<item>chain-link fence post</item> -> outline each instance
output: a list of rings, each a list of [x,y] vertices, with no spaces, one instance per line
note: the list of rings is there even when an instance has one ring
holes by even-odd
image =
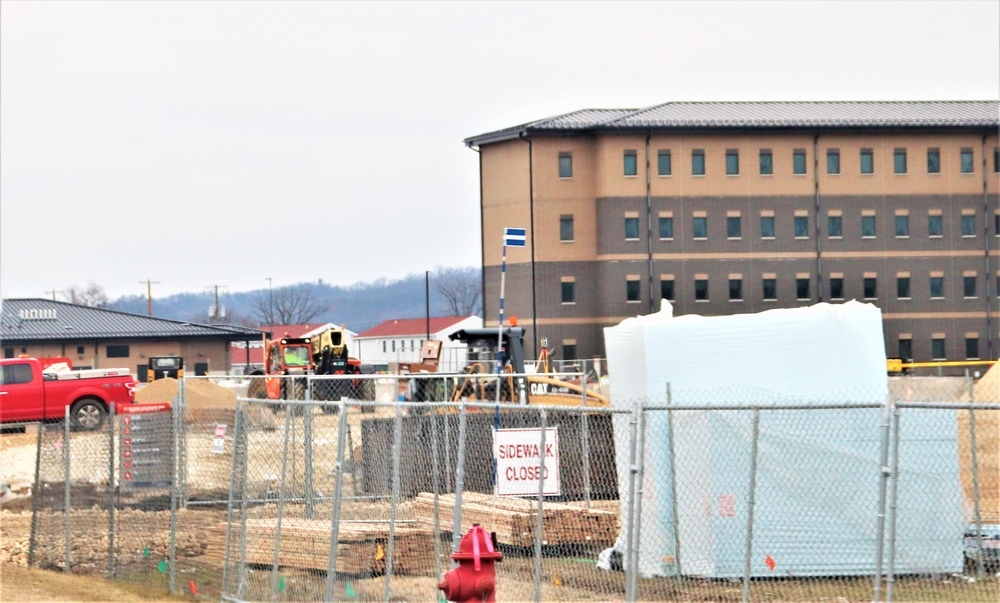
[[[227,506],[227,512],[223,567],[222,568],[222,592],[224,596],[228,593],[228,580],[230,557],[230,549],[232,541],[232,526],[235,492],[238,479],[237,474],[237,463],[240,458],[240,451],[245,449],[240,438],[245,438],[245,427],[241,421],[242,409],[247,403],[238,401],[236,406],[232,456],[230,460],[230,474],[232,478],[230,485]]]
[[[592,494],[591,487],[589,436],[588,413],[586,412],[587,404],[587,396],[586,375],[585,373],[581,379],[581,406],[584,410],[580,414],[581,439],[582,455],[582,464],[584,487],[585,504],[587,509],[591,509],[591,498]]]
[[[116,418],[116,404],[109,404],[109,416],[107,424],[109,449],[108,458],[108,500],[107,505],[108,509],[109,529],[108,560],[108,578],[113,580],[115,573],[115,555],[114,551],[115,541],[115,502],[114,498],[115,486],[115,444]]]
[[[240,548],[238,570],[238,577],[237,598],[241,600],[245,599],[245,590],[247,586],[247,550],[246,546],[247,536],[247,524],[249,512],[248,503],[249,451],[249,404],[242,404],[240,420],[244,426],[242,441],[242,464],[240,480],[240,499],[241,503],[240,534],[239,538]]]
[[[433,408],[429,412],[429,417],[431,425],[432,473],[432,487],[434,498],[433,518],[434,532],[435,577],[440,578],[442,574],[440,544],[441,537],[440,524],[440,507],[439,500],[440,492],[438,455],[439,453],[438,442],[437,409]]]
[[[636,520],[636,465],[639,416],[641,409],[641,401],[637,399],[634,403],[629,422],[631,436],[629,450],[629,463],[627,516],[622,518],[622,522],[627,522],[626,535],[626,551],[624,557],[624,569],[626,573],[626,582],[625,597],[626,601],[635,601],[637,586],[636,573],[638,569],[635,562],[637,558],[635,538]]]
[[[69,406],[66,406],[64,420],[63,448],[64,456],[64,518],[65,572],[71,571],[71,523],[70,519],[71,505],[71,466],[70,443],[71,421],[71,410]]]
[[[273,562],[271,570],[271,601],[275,600],[279,586],[279,577],[278,572],[280,561],[281,537],[282,523],[286,493],[287,466],[289,447],[289,432],[291,428],[291,423],[296,407],[294,402],[287,402],[285,416],[285,427],[277,505],[277,513]]]
[[[400,461],[402,442],[402,403],[397,401],[395,405],[395,413],[392,455],[392,484],[386,560],[384,600],[389,602],[391,594],[391,586],[393,575],[393,567],[395,548],[394,537],[400,491]]]
[[[462,502],[462,495],[464,487],[465,459],[467,420],[467,410],[464,400],[460,405],[458,444],[455,477],[455,495],[452,546],[452,552],[458,552],[462,536],[461,532]],[[457,561],[453,561],[452,565],[457,567]]]
[[[671,501],[672,511],[672,522],[674,546],[674,559],[676,578],[679,584],[681,580],[681,561],[679,519],[679,510],[677,490],[676,467],[676,460],[675,456],[676,448],[673,421],[675,412],[671,409],[667,409],[668,445]],[[667,401],[668,406],[672,406],[672,385],[668,382],[666,387]]]
[[[32,490],[32,512],[30,528],[29,551],[29,566],[34,567],[37,547],[38,533],[38,521],[41,505],[40,482],[41,472],[41,455],[43,439],[43,433],[45,429],[45,422],[36,423],[37,435],[37,441],[35,455],[35,460],[34,483]]]
[[[180,432],[179,425],[183,422],[184,410],[183,404],[171,404],[171,419],[172,465],[170,489],[169,565],[169,574],[168,578],[169,592],[174,595],[176,591],[176,565],[177,515],[178,501],[180,497]]]
[[[750,579],[753,544],[754,515],[756,488],[760,409],[756,408],[753,411],[751,443],[750,478],[748,493],[748,510],[744,567],[742,602],[747,603],[750,599]]]
[[[178,427],[178,437],[174,439],[177,444],[178,471],[176,472],[179,491],[180,506],[187,507],[187,442],[186,423],[185,419],[187,415],[187,378],[183,378],[178,381],[178,393],[175,402],[176,409],[174,411],[179,420],[173,424]]]
[[[340,516],[343,497],[342,489],[343,485],[345,448],[346,434],[350,432],[347,423],[347,406],[342,399],[338,404],[338,430],[336,459],[334,467],[334,493],[331,517],[331,532],[328,559],[327,577],[325,587],[325,595],[324,600],[329,603],[333,601],[337,569],[337,559],[339,538]]]
[[[887,397],[885,401],[880,429],[879,470],[879,498],[876,513],[877,524],[875,573],[873,601],[880,601],[883,573],[884,549],[887,495],[887,483],[891,474],[889,467],[889,440],[890,426],[893,406],[891,398]]]
[[[889,554],[886,584],[886,602],[891,603],[893,599],[893,591],[895,579],[896,527],[897,502],[899,471],[899,459],[900,409],[894,406],[892,415],[893,419],[891,447],[891,475],[889,513],[888,523],[889,527],[888,545],[889,549]]]
[[[304,416],[303,420],[305,455],[304,462],[305,515],[307,519],[313,519],[314,509],[313,474],[313,456],[314,452],[313,445],[312,429],[313,423],[313,408],[311,404],[313,396],[313,379],[307,379],[306,396],[306,405],[304,409]]]
[[[971,405],[968,410],[969,418],[969,430],[974,508],[976,547],[976,568],[977,578],[981,579],[984,575],[984,569],[980,496],[975,419],[975,412]],[[974,383],[968,369],[966,369],[966,377],[968,384],[968,395],[970,405],[975,402]]]
[[[543,517],[545,490],[545,475],[547,412],[543,407],[539,414],[540,430],[539,465],[538,469],[539,483],[538,489],[537,510],[534,544],[534,601],[538,603],[541,599],[541,565],[543,534]]]

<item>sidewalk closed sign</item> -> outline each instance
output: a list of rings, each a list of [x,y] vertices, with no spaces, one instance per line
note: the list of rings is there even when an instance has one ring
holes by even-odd
[[[504,429],[494,430],[494,456],[496,460],[497,482],[497,493],[501,496],[512,496],[539,495],[540,479],[543,483],[543,494],[547,496],[558,496],[560,491],[558,440],[558,428],[548,428],[545,432],[544,452],[541,447],[541,429]]]

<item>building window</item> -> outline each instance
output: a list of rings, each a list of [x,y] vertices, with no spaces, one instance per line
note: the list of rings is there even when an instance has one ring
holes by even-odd
[[[895,215],[895,236],[898,238],[904,238],[909,236],[909,215]]]
[[[907,154],[905,149],[894,149],[894,173],[899,174],[907,174]]]
[[[863,282],[863,291],[865,299],[877,299],[877,277],[864,277]]]
[[[383,340],[382,343],[383,353],[387,352],[387,341]]]
[[[661,298],[673,302],[675,299],[675,290],[674,281],[672,278],[668,279],[662,279],[660,284],[661,292]]]
[[[974,360],[980,358],[979,351],[979,341],[978,337],[966,337],[965,342],[965,353],[966,359]]]
[[[560,241],[565,242],[572,242],[574,239],[574,217],[571,215],[562,215],[560,218]]]
[[[708,301],[708,282],[707,278],[696,278],[695,283],[695,301]]]
[[[698,149],[692,151],[692,175],[705,175],[705,159],[704,150]]]
[[[636,151],[633,150],[629,150],[624,152],[624,176],[637,176],[637,160]]]
[[[572,154],[565,152],[559,152],[559,178],[571,178],[573,175],[573,169]]]
[[[961,228],[963,237],[968,237],[975,236],[975,214],[966,214],[961,216]]]
[[[658,225],[659,229],[659,239],[673,239],[673,217],[660,216]]]
[[[910,277],[897,277],[897,299],[911,299],[910,281]]]
[[[874,238],[876,235],[876,215],[863,215],[861,219],[861,233],[863,238]]]
[[[636,278],[628,278],[626,286],[627,302],[636,302],[640,301],[640,281]]]
[[[840,174],[840,156],[839,149],[827,149],[827,170],[828,174]]]
[[[995,236],[996,236],[1000,237],[1000,213],[996,213],[994,217],[994,222]]]
[[[740,216],[727,216],[727,237],[731,239],[737,239],[741,238],[741,220]]]
[[[943,237],[943,216],[939,214],[933,214],[928,216],[928,233],[930,237]]]
[[[800,277],[796,279],[796,296],[797,300],[806,300],[810,299],[810,279],[806,278]]]
[[[81,355],[85,353],[85,349],[84,346],[77,346],[77,354],[80,355]]]
[[[912,354],[912,340],[908,338],[902,338],[898,340],[898,355],[904,362],[911,361],[913,357]]]
[[[993,173],[1000,173],[1000,148],[994,148],[993,153]]]
[[[933,299],[942,299],[944,296],[944,276],[932,276],[930,279],[930,297]]]
[[[977,276],[963,276],[963,293],[965,298],[973,298],[977,297]]]
[[[762,279],[762,293],[764,301],[772,301],[777,300],[776,282],[776,278],[767,277]]]
[[[844,299],[843,277],[830,277],[830,293],[831,299],[840,300]]]
[[[14,356],[14,348],[10,347],[5,347],[3,350],[3,357],[6,358],[13,358]]]
[[[940,151],[936,148],[929,148],[927,151],[927,172],[930,174],[937,174],[941,172],[940,157]]]
[[[124,345],[120,344],[112,345],[108,344],[106,350],[106,358],[127,358],[130,356],[129,345]]]
[[[392,340],[391,343],[391,351],[394,352],[396,351],[396,344],[395,340]]]
[[[759,154],[759,169],[761,175],[769,175],[773,174],[773,160],[772,151],[769,149],[762,149]]]
[[[829,237],[834,238],[842,238],[842,216],[836,215],[828,216],[828,227]]]
[[[873,149],[861,149],[860,154],[860,174],[873,174],[874,170],[873,155]]]
[[[739,157],[738,150],[732,149],[726,150],[726,175],[739,175]]]
[[[761,230],[761,238],[775,238],[775,220],[773,216],[761,216],[760,222]]]
[[[563,281],[561,284],[561,303],[566,304],[571,304],[575,303],[575,282],[571,281]]]
[[[946,339],[936,337],[932,339],[932,360],[944,360],[947,358],[946,351]]]
[[[743,301],[742,290],[742,279],[738,278],[729,278],[729,297],[730,301]]]
[[[695,239],[703,239],[707,238],[707,217],[693,217],[693,235]]]
[[[671,151],[669,150],[659,150],[657,158],[658,176],[669,176],[672,174]]]
[[[799,175],[807,173],[806,152],[802,149],[797,149],[793,151],[793,174]]]
[[[963,148],[960,152],[960,165],[961,173],[974,173],[974,159],[973,150],[970,148]]]
[[[639,236],[639,221],[637,217],[626,217],[624,222],[625,230],[625,236],[626,240],[638,240]]]
[[[794,220],[795,238],[808,238],[809,234],[808,231],[808,216],[795,216]]]
[[[576,348],[576,344],[563,344],[563,360],[577,360]]]

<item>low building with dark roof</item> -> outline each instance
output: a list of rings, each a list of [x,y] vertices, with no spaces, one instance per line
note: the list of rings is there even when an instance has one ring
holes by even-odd
[[[239,326],[198,324],[152,317],[43,299],[5,299],[0,312],[0,348],[5,359],[25,354],[35,357],[68,357],[76,368],[127,368],[145,381],[147,360],[151,356],[183,356],[187,373],[193,375],[228,373],[242,359],[231,356],[231,342],[259,341],[264,331]]]

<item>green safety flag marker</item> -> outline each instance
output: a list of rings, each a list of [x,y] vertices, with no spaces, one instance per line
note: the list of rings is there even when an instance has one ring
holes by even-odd
[[[443,593],[439,592],[438,595],[438,602],[441,603],[447,603]]]
[[[168,562],[165,560],[161,560],[158,565],[158,570],[162,573],[166,573],[166,572],[168,568]]]
[[[142,552],[143,556],[147,558],[149,558],[151,555],[150,551],[148,546],[146,546]]]
[[[285,589],[285,580],[284,576],[280,576],[279,578],[278,587],[279,592],[284,591]]]
[[[358,598],[358,596],[349,583],[346,583],[346,595],[352,598]]]

